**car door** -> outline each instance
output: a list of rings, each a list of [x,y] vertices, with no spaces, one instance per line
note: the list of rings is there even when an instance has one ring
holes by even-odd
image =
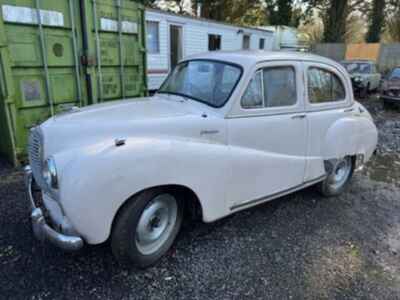
[[[324,160],[333,158],[330,153],[332,149],[328,149],[328,144],[327,142],[330,129],[335,127],[336,122],[340,119],[353,115],[353,103],[351,89],[351,84],[346,80],[346,75],[336,68],[327,64],[311,63],[304,63],[306,91],[306,102],[307,118],[309,126],[308,140],[307,169],[305,179],[307,181],[317,178],[325,174]],[[338,147],[342,141],[336,141]]]
[[[271,62],[258,65],[253,71],[246,87],[227,121],[228,131],[228,145],[230,149],[231,173],[227,193],[227,202],[231,211],[266,201],[269,197],[279,195],[303,184],[306,164],[307,140],[307,119],[304,110],[302,75],[302,68],[301,63],[295,61],[291,62]]]

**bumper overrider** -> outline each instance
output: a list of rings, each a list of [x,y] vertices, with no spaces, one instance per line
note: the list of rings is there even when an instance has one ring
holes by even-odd
[[[72,236],[63,234],[55,230],[49,225],[47,223],[42,209],[36,206],[34,199],[32,190],[33,180],[33,174],[30,166],[26,166],[24,170],[25,174],[25,183],[27,191],[27,197],[30,203],[31,209],[31,214],[32,226],[33,232],[36,238],[41,241],[47,241],[60,248],[67,251],[75,251],[83,248],[84,242],[82,238],[78,236]]]

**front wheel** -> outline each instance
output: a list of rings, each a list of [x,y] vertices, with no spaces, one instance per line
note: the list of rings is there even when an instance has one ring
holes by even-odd
[[[177,195],[161,189],[154,189],[145,191],[134,197],[123,207],[114,224],[111,239],[111,246],[114,254],[118,260],[124,263],[131,263],[140,268],[146,268],[156,263],[171,247],[181,227],[183,216],[183,211],[182,202]]]
[[[344,158],[336,160],[332,165],[331,169],[327,175],[325,180],[319,184],[319,189],[321,193],[325,196],[329,197],[336,196],[342,193],[345,189],[351,178],[353,174],[355,165],[353,159],[349,156],[344,157]]]

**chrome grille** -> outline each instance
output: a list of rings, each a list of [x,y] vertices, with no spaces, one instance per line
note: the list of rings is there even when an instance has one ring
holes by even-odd
[[[43,137],[39,127],[37,127],[32,129],[30,134],[28,146],[28,152],[30,165],[36,182],[40,187],[44,187],[42,176],[43,160]]]

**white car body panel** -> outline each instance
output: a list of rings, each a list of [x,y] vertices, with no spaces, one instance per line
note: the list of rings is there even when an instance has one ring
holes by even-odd
[[[228,102],[221,108],[213,108],[201,103],[178,96],[159,95],[149,98],[109,103],[80,109],[80,111],[55,117],[40,125],[44,138],[44,159],[52,155],[57,165],[59,185],[58,197],[63,212],[75,230],[89,245],[103,242],[109,237],[114,219],[122,205],[134,195],[146,189],[158,186],[175,185],[187,187],[195,193],[201,204],[203,220],[209,223],[239,210],[279,196],[319,181],[325,176],[324,160],[351,155],[364,154],[367,161],[375,149],[377,141],[377,131],[368,112],[352,98],[351,83],[343,68],[333,61],[316,56],[293,53],[244,52],[232,53],[221,52],[198,55],[194,58],[219,60],[236,63],[242,66],[244,73]],[[294,107],[254,110],[243,110],[240,105],[240,99],[254,71],[260,66],[293,64],[296,69],[298,103]],[[341,77],[346,87],[346,100],[333,106],[318,107],[308,104],[304,76],[307,64],[315,64],[333,70]],[[125,140],[125,145],[117,147],[114,140],[120,138]],[[296,118],[300,114],[306,117]]]

